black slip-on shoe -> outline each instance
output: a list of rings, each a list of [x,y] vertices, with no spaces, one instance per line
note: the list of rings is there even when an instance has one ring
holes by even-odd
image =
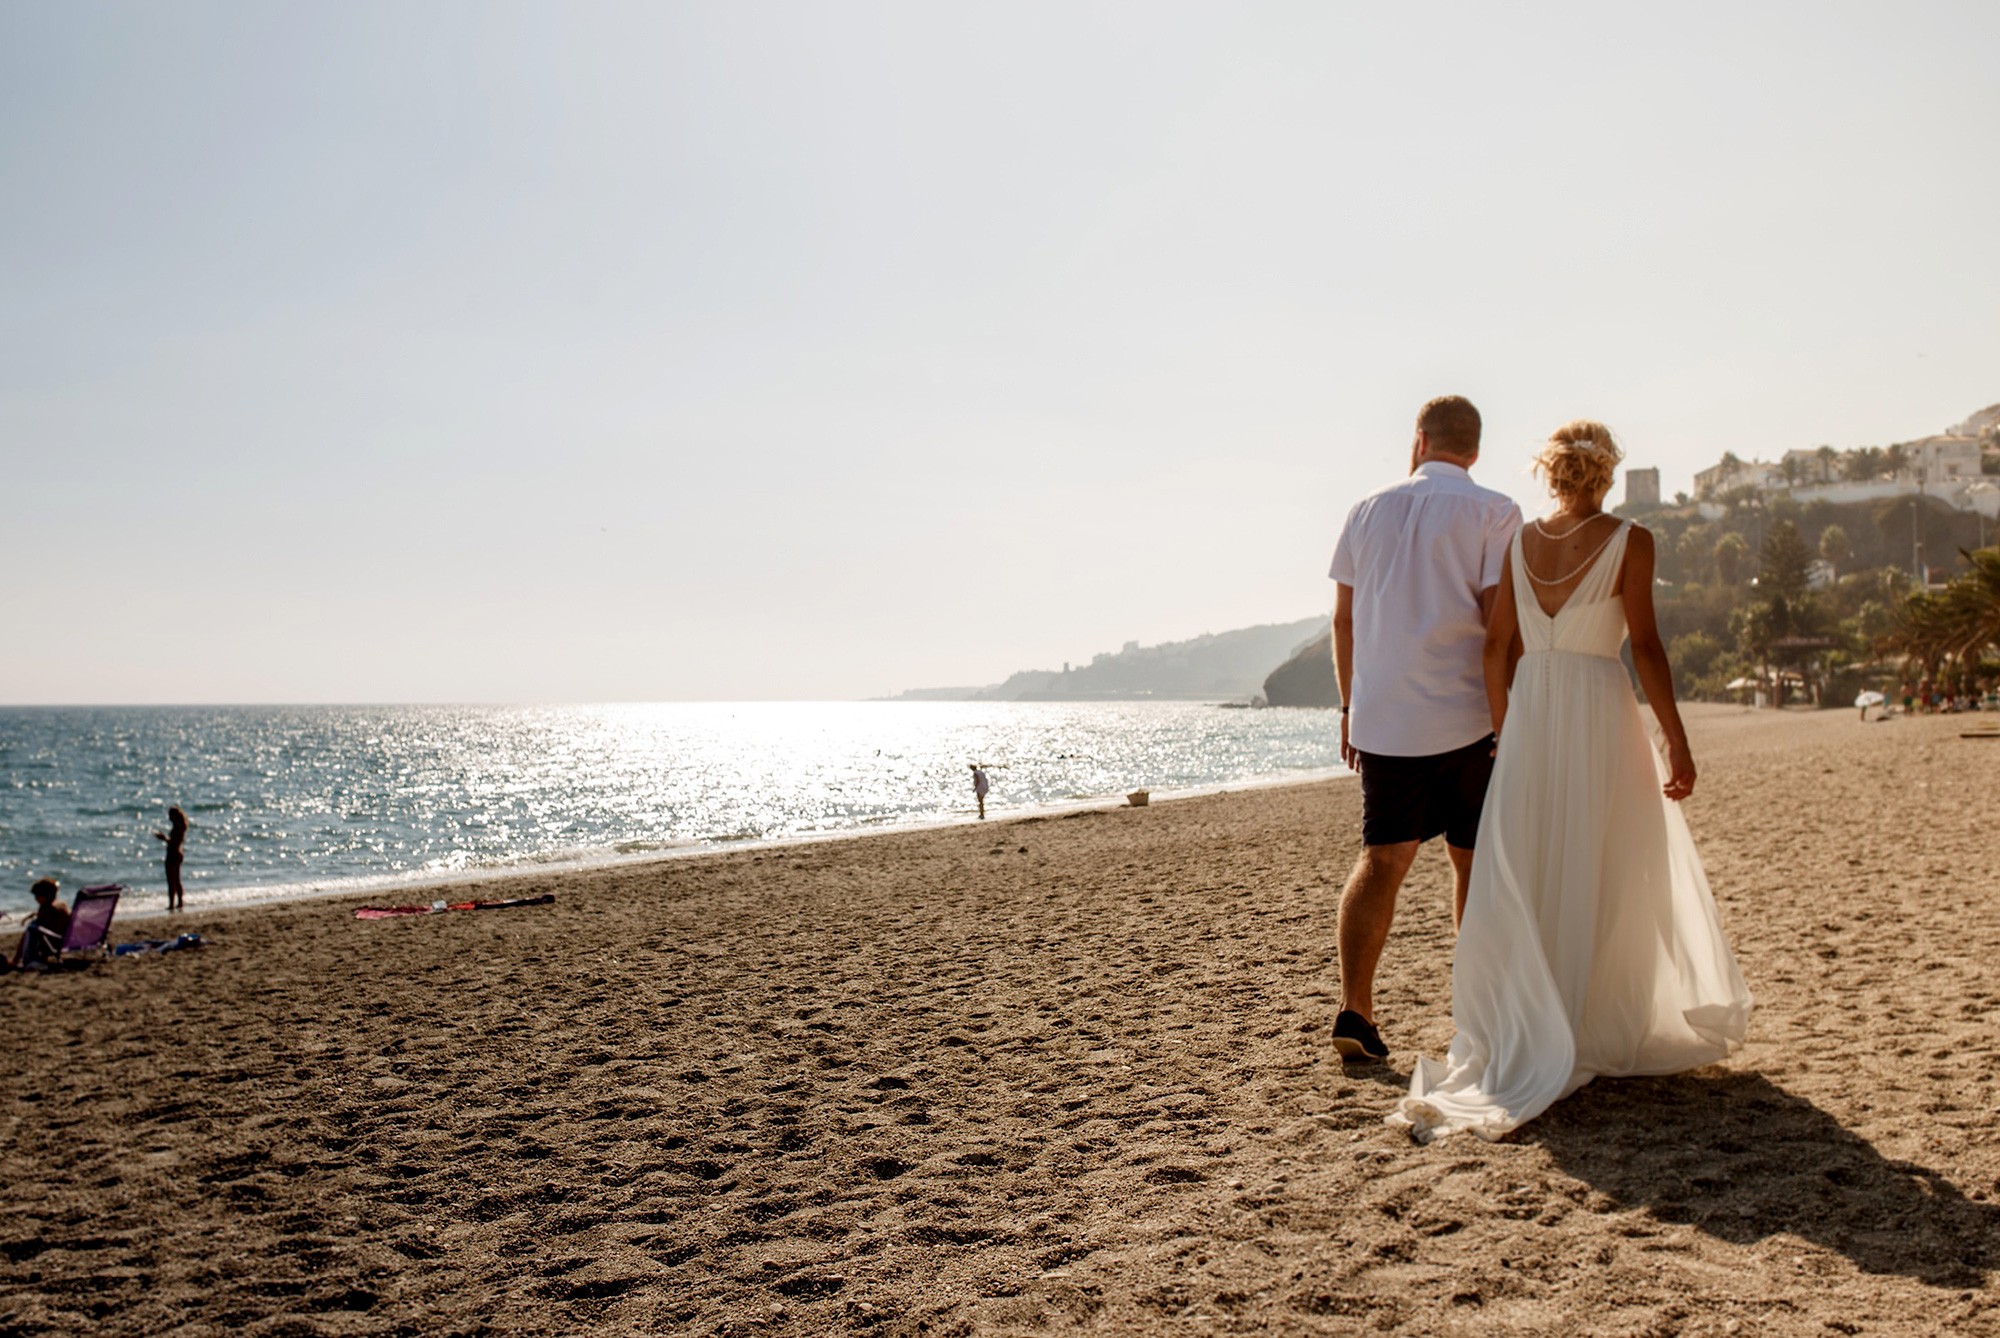
[[[1345,1063],[1387,1059],[1389,1052],[1376,1029],[1369,1021],[1353,1010],[1342,1010],[1336,1018],[1333,1034],[1333,1044]]]

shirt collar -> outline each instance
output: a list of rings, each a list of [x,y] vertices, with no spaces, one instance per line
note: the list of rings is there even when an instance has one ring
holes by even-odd
[[[1455,477],[1469,480],[1469,472],[1466,467],[1440,460],[1432,459],[1420,463],[1415,471],[1419,476],[1432,477]]]

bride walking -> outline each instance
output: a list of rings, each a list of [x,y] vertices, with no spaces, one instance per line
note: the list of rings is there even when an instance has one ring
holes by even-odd
[[[1718,1060],[1737,1048],[1752,1007],[1678,802],[1697,781],[1653,610],[1654,546],[1651,533],[1601,511],[1621,454],[1604,425],[1579,419],[1555,431],[1535,461],[1559,505],[1551,516],[1522,528],[1513,541],[1487,632],[1484,676],[1499,745],[1482,815],[1453,970],[1454,1038],[1442,1063],[1420,1058],[1408,1094],[1389,1118],[1423,1141],[1459,1130],[1497,1139],[1596,1077],[1673,1073]],[[1635,668],[1668,747],[1663,765],[1651,744],[1618,651],[1629,630]]]

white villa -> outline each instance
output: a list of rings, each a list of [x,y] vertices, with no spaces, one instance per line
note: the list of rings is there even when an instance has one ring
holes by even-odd
[[[1970,481],[1980,477],[1982,466],[1980,441],[1974,437],[1945,436],[1928,439],[1916,444],[1916,469],[1922,481],[1935,486],[1948,486],[1960,480]]]

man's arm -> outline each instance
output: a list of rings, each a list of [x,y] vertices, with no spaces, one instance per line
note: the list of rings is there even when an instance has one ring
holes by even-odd
[[[1513,538],[1523,524],[1518,506],[1509,501],[1500,512],[1497,522],[1489,525],[1483,544],[1481,580],[1487,582],[1477,595],[1482,626],[1490,628],[1503,579],[1510,568],[1509,555]]]
[[[1488,620],[1482,655],[1482,668],[1494,732],[1497,736],[1503,728],[1514,674],[1522,649],[1512,592],[1512,569],[1502,568],[1501,585],[1481,594],[1482,609],[1495,614]],[[1505,595],[1504,601],[1488,600],[1488,595]]]
[[[1511,569],[1503,567],[1501,576],[1502,584],[1480,591],[1477,597],[1482,624],[1490,632],[1494,627],[1497,609],[1502,611],[1502,616],[1511,628],[1515,623],[1511,592],[1505,589],[1511,585]],[[1510,685],[1523,648],[1517,628],[1507,640],[1506,656],[1504,666],[1504,681]],[[1509,602],[1503,605],[1499,602],[1504,590]]]
[[[1354,635],[1353,624],[1353,588],[1345,583],[1337,583],[1335,608],[1332,617],[1332,651],[1341,706],[1341,753],[1344,763],[1355,768],[1354,751],[1348,742],[1349,711],[1353,666]]]
[[[1486,659],[1485,674],[1489,681],[1489,704],[1493,706],[1496,733],[1505,708],[1504,686],[1498,703],[1492,701],[1492,683],[1495,667],[1491,659],[1494,649],[1492,634],[1497,620],[1506,623],[1503,652],[1499,667],[1501,684],[1510,686],[1523,649],[1516,620],[1510,554],[1514,537],[1523,525],[1519,506],[1509,501],[1501,512],[1499,524],[1490,534],[1486,546],[1483,577],[1495,583],[1478,591],[1477,598],[1482,624],[1490,635],[1482,657]]]

